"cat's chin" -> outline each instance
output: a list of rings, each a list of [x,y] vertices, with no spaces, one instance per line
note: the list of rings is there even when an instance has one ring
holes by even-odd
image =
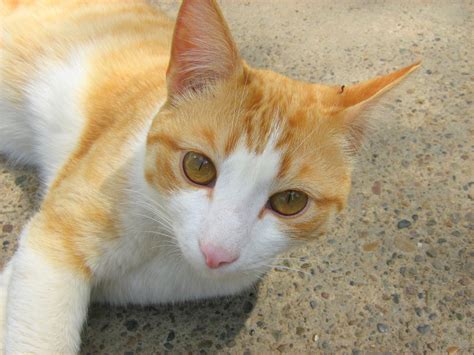
[[[239,268],[234,265],[230,265],[212,269],[208,267],[204,264],[200,265],[196,265],[192,262],[187,261],[189,265],[198,276],[208,280],[213,280],[217,282],[221,281],[226,283],[231,282],[236,282],[243,281],[247,282],[250,280],[254,281],[261,277],[265,273],[270,269],[267,267],[263,267],[259,269],[255,269],[249,270]]]
[[[249,273],[239,269],[239,268],[234,265],[227,265],[217,268],[209,268],[204,262],[200,263],[195,260],[190,260],[184,256],[184,259],[188,265],[196,275],[198,277],[206,279],[218,281],[221,280],[229,281],[230,280],[235,280],[248,277]]]
[[[225,266],[219,268],[213,269],[210,268],[205,265],[196,265],[193,263],[188,262],[193,270],[200,276],[205,278],[210,279],[218,280],[223,279],[227,280],[235,278],[240,278],[245,275],[237,269],[233,268],[229,268]]]

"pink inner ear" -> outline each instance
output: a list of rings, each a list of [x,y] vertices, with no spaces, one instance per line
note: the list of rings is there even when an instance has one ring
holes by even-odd
[[[215,1],[211,0],[184,0],[177,18],[173,39],[170,62],[167,73],[168,88],[170,95],[178,95],[190,90],[196,90],[211,82],[228,78],[236,69],[240,63],[238,52],[224,19]]]

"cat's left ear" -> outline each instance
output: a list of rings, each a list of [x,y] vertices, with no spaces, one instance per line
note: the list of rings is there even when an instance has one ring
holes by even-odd
[[[331,96],[336,97],[337,107],[341,108],[338,114],[346,127],[349,138],[350,147],[353,152],[357,151],[360,147],[370,122],[367,122],[367,116],[363,114],[372,106],[377,103],[379,98],[402,81],[405,77],[416,69],[421,64],[418,62],[384,76],[377,77],[368,81],[348,87],[337,88],[337,92]]]
[[[243,66],[237,48],[222,14],[215,0],[184,0],[178,13],[173,38],[170,61],[167,74],[168,95],[173,98],[192,90],[198,90],[205,86],[220,80],[224,80],[242,71]]]

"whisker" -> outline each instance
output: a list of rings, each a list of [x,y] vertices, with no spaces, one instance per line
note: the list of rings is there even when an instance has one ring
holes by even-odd
[[[263,268],[277,269],[281,270],[290,271],[298,273],[301,273],[311,277],[313,276],[311,273],[304,271],[300,269],[296,269],[283,265],[267,264],[262,262],[259,262],[252,264],[246,269],[251,271],[253,270],[257,270]],[[271,259],[270,262],[272,262]]]
[[[153,217],[141,214],[135,213],[136,216],[139,216],[149,220],[153,221],[158,224],[162,226],[165,229],[170,232],[174,232],[173,231],[170,227],[170,226],[163,224],[163,222],[154,218]],[[170,229],[167,229],[168,228]]]
[[[150,197],[151,196],[146,195],[142,192],[141,191],[128,188],[124,188],[124,191],[127,191],[136,194],[140,195],[142,197],[153,205],[157,207],[157,208],[161,208],[162,206],[158,204],[155,200]]]
[[[155,249],[159,249],[166,248],[168,252],[177,252],[181,253],[179,249],[176,245],[172,244],[158,244],[160,245],[155,245],[150,248],[150,249],[154,250]]]
[[[279,265],[274,265],[273,268],[278,270],[293,271],[291,272],[301,273],[306,275],[310,277],[314,276],[312,274],[305,271],[300,270],[291,268],[285,266]]]
[[[162,214],[161,212],[165,212],[164,210],[160,211],[158,205],[151,204],[150,202],[144,201],[128,201],[127,204],[131,204],[140,207],[142,207],[155,215],[159,216],[161,218],[165,221],[171,223],[172,223],[171,219],[167,216]]]
[[[303,262],[317,263],[321,260],[312,259],[309,259],[305,257],[284,257],[280,258],[272,258],[269,260],[278,261],[286,261],[284,260]]]
[[[144,231],[141,233],[144,233],[149,234],[162,236],[169,237],[169,239],[174,239],[173,236],[167,233],[163,233],[158,231]]]
[[[138,195],[144,199],[147,202],[154,207],[158,209],[163,209],[163,206],[157,203],[157,201],[146,195],[142,192],[137,190],[126,188],[124,188],[124,192],[125,191]],[[136,202],[132,200],[133,201],[125,201],[125,203]]]

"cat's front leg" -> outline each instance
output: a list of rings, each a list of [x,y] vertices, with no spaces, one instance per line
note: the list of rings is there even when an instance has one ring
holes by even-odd
[[[2,344],[4,352],[8,354],[27,353],[57,353],[66,354],[77,353],[80,348],[80,335],[83,324],[86,318],[90,295],[90,281],[87,275],[64,262],[54,258],[54,252],[48,253],[48,248],[37,248],[37,243],[32,243],[32,239],[36,237],[30,228],[26,228],[21,237],[19,249],[14,256],[9,265],[11,274],[7,290],[7,296],[4,331]]]

